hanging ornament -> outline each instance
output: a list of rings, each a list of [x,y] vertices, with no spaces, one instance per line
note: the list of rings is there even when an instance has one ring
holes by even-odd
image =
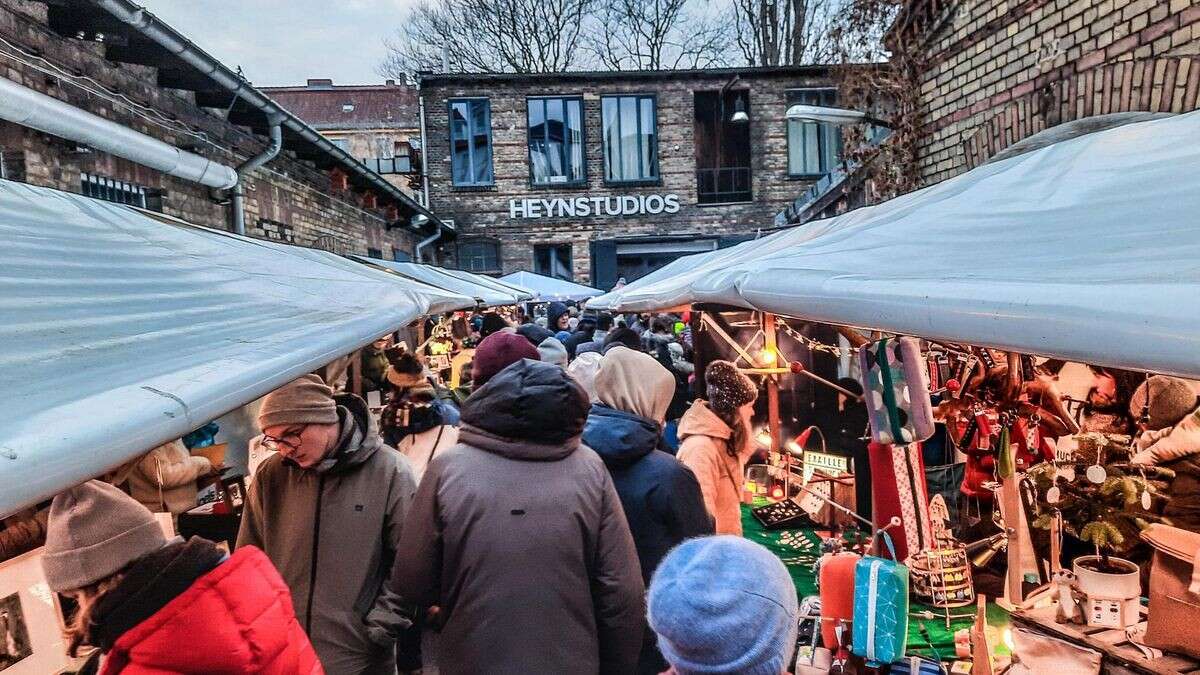
[[[1046,493],[1046,501],[1050,504],[1057,504],[1061,498],[1061,490],[1056,486],[1051,486]]]
[[[1089,467],[1086,472],[1086,476],[1089,481],[1096,484],[1101,484],[1107,479],[1107,473],[1104,467],[1098,463]]]
[[[1076,479],[1076,471],[1074,465],[1057,466],[1056,476],[1063,479],[1068,482],[1074,482]]]
[[[1150,493],[1148,490],[1144,490],[1141,494],[1141,505],[1144,510],[1149,510],[1152,505],[1152,501]]]

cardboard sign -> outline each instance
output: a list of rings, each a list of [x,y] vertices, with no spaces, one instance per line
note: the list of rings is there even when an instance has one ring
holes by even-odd
[[[836,477],[845,473],[849,473],[849,458],[815,451],[810,451],[806,450],[803,454],[803,459],[804,467],[806,472],[812,469],[819,469]]]

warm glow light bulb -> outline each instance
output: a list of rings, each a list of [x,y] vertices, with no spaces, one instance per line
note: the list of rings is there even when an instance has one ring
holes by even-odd
[[[758,352],[757,357],[760,364],[764,366],[772,366],[778,361],[778,352],[773,348],[764,348]]]
[[[760,444],[766,447],[770,446],[772,442],[772,438],[770,432],[764,428],[758,431],[756,435],[756,441]]]

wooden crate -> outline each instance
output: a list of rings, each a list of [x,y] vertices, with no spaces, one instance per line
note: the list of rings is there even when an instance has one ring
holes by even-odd
[[[1139,649],[1128,641],[1124,630],[1090,627],[1073,624],[1060,624],[1055,621],[1055,605],[1031,610],[1018,611],[1012,614],[1013,623],[1038,632],[1091,648],[1103,654],[1101,672],[1105,674],[1122,675],[1200,675],[1200,661],[1186,656],[1165,652],[1161,658],[1148,660]],[[1147,611],[1142,607],[1143,621]]]

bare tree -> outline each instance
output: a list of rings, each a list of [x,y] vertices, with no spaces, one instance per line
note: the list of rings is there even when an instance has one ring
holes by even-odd
[[[698,0],[600,0],[588,39],[590,50],[602,66],[612,70],[665,70],[683,68],[701,68],[725,65],[731,60],[728,25],[723,25],[724,18],[710,13]]]
[[[832,55],[830,46],[824,37],[841,4],[840,0],[733,0],[734,26],[735,41],[747,63],[756,66],[796,65],[828,61]]]
[[[563,71],[578,67],[587,54],[578,48],[583,30],[598,0],[422,0],[412,9],[404,26],[398,30],[395,38],[387,41],[388,54],[378,70],[387,77],[401,77],[421,70],[440,71],[445,54],[452,69],[473,72],[513,72],[522,73]]]

